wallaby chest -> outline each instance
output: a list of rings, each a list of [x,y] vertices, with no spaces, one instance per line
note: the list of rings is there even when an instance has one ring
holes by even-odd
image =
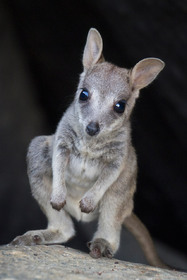
[[[65,179],[66,177],[66,183],[67,183],[69,187],[79,188],[84,189],[91,188],[92,186],[96,181],[100,174],[102,169],[103,169],[104,164],[102,160],[102,159],[103,158],[96,153],[95,154],[93,149],[84,143],[77,142],[77,143],[73,145],[66,170]]]

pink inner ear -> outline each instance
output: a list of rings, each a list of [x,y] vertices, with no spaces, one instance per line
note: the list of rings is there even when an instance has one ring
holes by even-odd
[[[136,64],[132,71],[132,87],[135,89],[140,90],[140,89],[145,87],[151,83],[156,77],[163,68],[164,67],[164,63],[160,60],[155,58],[151,58],[149,59],[145,59],[141,61]]]
[[[92,48],[93,59],[97,57],[98,57],[98,53],[100,53],[100,52],[99,48],[97,44],[93,43]],[[96,60],[97,60],[97,59],[96,58]]]
[[[86,45],[84,50],[83,59],[83,67],[87,69],[97,63],[100,59],[102,55],[102,47],[103,49],[102,39],[98,31],[94,29],[91,29],[89,32],[87,39]]]

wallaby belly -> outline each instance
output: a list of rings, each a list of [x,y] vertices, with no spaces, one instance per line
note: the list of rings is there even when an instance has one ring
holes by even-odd
[[[67,191],[67,196],[65,210],[72,216],[79,221],[81,220],[87,222],[88,222],[96,218],[98,213],[98,208],[92,213],[86,214],[81,212],[81,210],[79,206],[79,202],[84,194],[86,193],[88,189],[92,188],[92,187],[97,180],[100,174],[101,170],[101,165],[95,160],[91,159],[87,156],[76,155],[72,154],[69,161],[66,171],[65,176]]]

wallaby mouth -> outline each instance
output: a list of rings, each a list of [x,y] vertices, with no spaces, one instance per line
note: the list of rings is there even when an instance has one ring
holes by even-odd
[[[96,122],[91,122],[87,125],[86,130],[87,134],[91,136],[94,136],[98,134],[100,130],[99,124]]]

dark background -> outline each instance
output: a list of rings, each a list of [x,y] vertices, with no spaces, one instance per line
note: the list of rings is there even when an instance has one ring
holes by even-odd
[[[135,211],[149,229],[154,238],[166,246],[178,251],[185,255],[187,251],[187,201],[187,169],[187,109],[186,76],[187,28],[187,2],[182,0],[174,1],[170,0],[118,0],[112,1],[100,0],[80,1],[72,0],[65,1],[29,0],[5,0],[0,2],[0,158],[0,244],[8,243],[17,235],[21,234],[30,229],[38,229],[46,226],[46,221],[37,204],[31,196],[26,171],[25,156],[29,142],[34,136],[54,133],[58,122],[63,112],[71,102],[78,82],[78,76],[82,70],[81,60],[87,33],[90,27],[96,27],[102,35],[104,43],[104,55],[107,60],[123,67],[130,68],[140,60],[147,57],[158,57],[165,62],[166,66],[157,79],[152,85],[142,91],[132,117],[133,141],[137,151],[139,167],[138,182],[138,188],[135,197]],[[83,244],[91,238],[91,232],[95,225],[77,225],[77,238],[68,245],[87,250]],[[128,248],[122,240],[122,247]],[[131,247],[131,254],[136,255]],[[122,252],[118,255],[122,258]]]

